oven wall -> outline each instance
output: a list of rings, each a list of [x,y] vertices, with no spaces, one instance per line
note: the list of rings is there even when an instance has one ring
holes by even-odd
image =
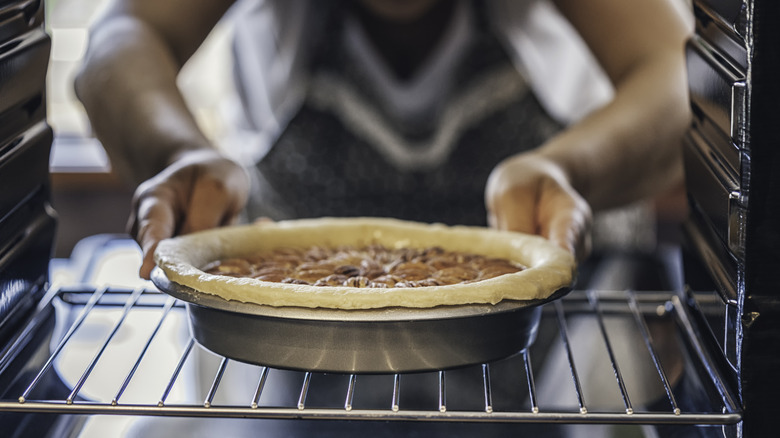
[[[775,421],[772,414],[780,407],[777,398],[780,388],[776,374],[780,366],[780,295],[777,285],[777,273],[780,266],[780,177],[777,171],[780,167],[780,49],[780,3],[775,0],[693,0],[697,22],[696,34],[687,47],[691,102],[694,118],[685,146],[686,182],[691,213],[684,227],[690,256],[686,261],[687,277],[692,303],[703,317],[705,328],[721,351],[725,366],[732,369],[744,409],[743,437],[771,436]]]
[[[45,80],[51,42],[43,27],[43,0],[0,1],[0,348],[43,295],[55,229],[54,213],[50,206],[50,186],[48,174],[48,160],[52,139],[52,131],[45,120]]]

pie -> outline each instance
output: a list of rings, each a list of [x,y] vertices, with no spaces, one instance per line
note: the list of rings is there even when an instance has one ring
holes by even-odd
[[[575,263],[571,254],[539,236],[475,227],[428,224],[381,218],[317,218],[225,227],[177,237],[160,242],[155,252],[155,261],[170,281],[229,300],[266,305],[340,309],[371,309],[395,307],[427,308],[444,305],[495,304],[503,300],[528,300],[543,299],[572,282]]]
[[[264,281],[322,286],[343,286],[376,288],[399,287],[429,287],[474,282],[520,271],[526,267],[506,259],[446,250],[439,246],[422,248],[389,248],[381,245],[374,244],[364,247],[344,246],[333,248],[318,246],[307,248],[282,247],[248,257],[236,257],[217,260],[202,269],[210,274],[238,277],[249,277]]]

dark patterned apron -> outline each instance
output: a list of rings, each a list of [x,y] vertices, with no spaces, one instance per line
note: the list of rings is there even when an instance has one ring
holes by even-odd
[[[455,84],[446,102],[454,108],[449,114],[443,111],[411,124],[396,121],[379,107],[373,107],[368,122],[362,111],[344,104],[336,87],[329,86],[335,81],[345,86],[353,100],[372,103],[372,86],[346,58],[337,32],[327,33],[337,41],[325,41],[319,60],[314,67],[309,96],[268,153],[257,165],[257,188],[248,208],[249,217],[265,216],[278,219],[332,216],[375,216],[451,224],[485,225],[484,187],[491,170],[504,158],[538,146],[561,128],[545,111],[515,69],[500,43],[489,30],[483,19],[478,17],[475,37],[453,74]],[[444,159],[431,165],[400,164],[387,156],[377,144],[389,136],[406,145],[406,155],[413,157],[418,152],[422,158],[431,146],[445,149]],[[383,132],[375,132],[380,124]]]

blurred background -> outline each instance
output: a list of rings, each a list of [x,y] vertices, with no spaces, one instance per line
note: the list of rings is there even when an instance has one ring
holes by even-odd
[[[106,9],[109,0],[46,0],[46,24],[53,41],[47,81],[48,120],[55,133],[51,163],[54,208],[59,212],[59,227],[55,257],[68,257],[75,244],[84,237],[105,233],[124,233],[132,196],[132,189],[113,174],[108,160],[100,144],[92,135],[86,114],[75,95],[73,80],[86,52],[89,25]],[[185,66],[179,78],[179,85],[203,132],[217,144],[225,133],[226,117],[237,98],[231,82],[230,17],[229,11],[200,49]],[[677,188],[639,208],[607,214],[595,224],[594,230],[597,240],[609,245],[613,239],[621,246],[625,240],[639,240],[638,245],[645,247],[668,241],[677,242],[680,224],[686,215],[687,203],[683,186]],[[639,238],[637,232],[627,236],[615,232],[615,223],[648,222],[655,222],[655,229]],[[688,0],[680,0],[681,8],[690,8]]]
[[[55,133],[51,159],[51,169],[54,207],[59,212],[59,229],[55,257],[67,257],[75,244],[84,237],[100,233],[124,233],[133,191],[112,173],[110,164],[100,144],[92,135],[87,116],[74,92],[73,80],[86,52],[89,25],[107,8],[108,0],[46,0],[46,27],[53,41],[47,81],[48,121]],[[180,85],[204,132],[212,138],[219,137],[223,125],[220,109],[232,95],[230,86],[229,31],[226,25],[220,25],[214,31],[202,48],[183,70],[180,79]]]

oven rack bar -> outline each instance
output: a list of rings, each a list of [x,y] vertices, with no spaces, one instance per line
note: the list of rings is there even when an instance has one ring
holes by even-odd
[[[714,362],[700,343],[687,309],[673,292],[595,291],[574,291],[567,296],[545,306],[542,318],[557,326],[570,374],[571,384],[576,400],[576,409],[551,409],[542,405],[532,359],[533,346],[518,355],[521,364],[517,371],[528,388],[524,396],[527,409],[504,409],[494,401],[494,390],[503,384],[491,378],[491,363],[481,365],[481,409],[451,409],[446,397],[452,390],[447,371],[438,371],[434,398],[438,401],[429,410],[407,409],[402,402],[403,375],[392,375],[392,386],[385,409],[357,407],[353,402],[362,376],[350,375],[343,391],[342,404],[325,407],[306,406],[315,373],[305,372],[300,386],[295,390],[297,402],[289,406],[263,404],[261,398],[270,379],[269,368],[261,367],[258,380],[246,384],[254,389],[245,404],[221,404],[215,401],[230,359],[222,358],[201,401],[190,403],[169,402],[168,398],[195,349],[201,348],[192,338],[188,339],[176,364],[171,364],[172,371],[162,394],[150,395],[146,403],[123,403],[122,397],[129,384],[143,384],[136,373],[165,321],[172,313],[185,311],[181,303],[155,290],[73,287],[51,289],[21,335],[28,333],[48,315],[43,309],[57,302],[73,309],[76,314],[74,321],[40,368],[24,382],[24,389],[17,394],[6,394],[0,401],[0,411],[76,414],[225,417],[281,419],[491,422],[514,423],[573,423],[722,425],[739,423],[742,415],[733,395]],[[138,309],[158,311],[157,322],[148,338],[142,340],[143,347],[112,397],[104,401],[87,400],[80,393],[125,322]],[[598,325],[593,335],[601,338],[623,407],[612,410],[589,406],[588,395],[583,389],[583,377],[578,371],[579,362],[572,350],[569,322],[574,316],[591,318]],[[630,392],[613,346],[606,320],[614,315],[632,320],[641,337],[667,400],[661,407],[636,406],[631,402],[642,395]],[[36,396],[39,384],[68,345],[72,337],[92,315],[105,310],[119,311],[120,315],[100,341],[95,342],[94,354],[65,399],[51,399]],[[715,397],[710,409],[686,409],[681,406],[648,325],[648,317],[661,315],[673,319],[677,334],[688,347],[687,366],[699,373],[698,377]],[[9,369],[6,365],[24,345],[20,338],[6,350],[0,361],[0,370]]]
[[[62,402],[28,402],[23,405],[4,401],[0,406],[0,410],[11,412],[35,412],[61,414],[98,415],[138,415],[228,418],[339,420],[467,422],[594,424],[633,424],[637,425],[664,424],[689,425],[731,425],[742,421],[742,414],[736,413],[649,413],[590,412],[586,413],[574,412],[495,412],[489,413],[473,411],[399,410],[370,409],[348,410],[329,408],[262,407],[255,408],[226,406],[174,405],[161,407],[154,405],[117,405],[83,402],[66,405]]]

